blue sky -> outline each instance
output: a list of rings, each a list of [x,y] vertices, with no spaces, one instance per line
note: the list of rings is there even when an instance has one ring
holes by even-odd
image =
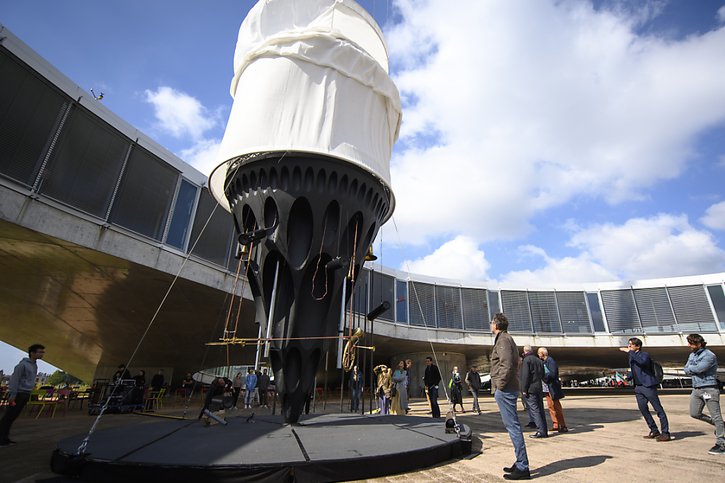
[[[525,286],[550,286],[557,283],[645,279],[725,271],[725,0],[632,1],[418,0],[372,1],[360,2],[380,23],[389,45],[391,73],[404,101],[402,133],[391,160],[392,185],[398,202],[393,221],[384,227],[374,246],[385,266],[453,279],[496,281]],[[26,0],[0,3],[0,22],[81,87],[104,93],[104,105],[184,159],[208,173],[231,107],[232,60],[239,24],[254,2],[222,0],[207,2],[172,0],[108,2]]]

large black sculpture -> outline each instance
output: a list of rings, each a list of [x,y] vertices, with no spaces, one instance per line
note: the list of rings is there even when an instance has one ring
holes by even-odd
[[[256,316],[274,374],[286,423],[296,423],[314,389],[315,374],[324,351],[336,342],[342,311],[368,250],[381,225],[391,216],[395,202],[390,186],[389,159],[400,126],[400,103],[398,92],[387,73],[387,50],[380,29],[371,17],[353,0],[277,0],[258,3],[249,13],[240,30],[235,57],[235,74],[231,87],[234,102],[220,150],[221,165],[211,174],[210,187],[216,199],[233,213],[240,242],[248,255],[247,273],[256,308]]]

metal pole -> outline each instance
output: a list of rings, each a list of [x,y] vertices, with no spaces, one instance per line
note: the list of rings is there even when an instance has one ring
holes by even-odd
[[[255,371],[259,368],[260,355],[261,341],[260,341],[262,334],[262,329],[261,324],[259,324],[258,333],[257,344],[255,356],[255,362],[254,367]]]
[[[271,295],[269,314],[267,324],[266,333],[266,337],[264,355],[265,359],[269,357],[271,331],[273,322],[276,302],[276,297],[278,281],[279,265],[279,260],[276,265],[275,272],[272,294]],[[261,324],[260,326],[260,335],[261,333]]]
[[[329,350],[327,350],[325,356],[325,366],[324,387],[324,393],[323,408],[323,412],[326,408],[327,396],[327,388],[328,390],[327,382],[328,368]]]
[[[346,294],[347,280],[346,276],[343,281],[341,304],[340,316],[338,332],[339,339],[338,340],[337,363],[337,368],[342,368],[342,359],[344,346],[343,341],[343,337],[345,325],[345,308]]]

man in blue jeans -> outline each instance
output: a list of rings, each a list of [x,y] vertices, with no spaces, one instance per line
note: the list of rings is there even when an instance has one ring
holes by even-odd
[[[630,367],[635,388],[635,393],[638,406],[650,430],[648,435],[644,436],[645,439],[655,439],[659,442],[671,441],[667,416],[660,402],[657,391],[658,382],[655,376],[652,361],[648,353],[641,350],[643,341],[634,337],[629,339],[628,347],[619,350],[628,353]],[[660,420],[661,432],[658,428],[649,410],[648,403],[652,405]]]
[[[518,372],[518,349],[512,337],[507,331],[509,323],[505,315],[501,313],[496,313],[490,325],[491,332],[495,335],[495,340],[491,355],[491,370],[490,374],[492,386],[495,390],[494,397],[499,408],[503,423],[507,430],[514,446],[516,461],[512,466],[503,468],[504,478],[509,480],[530,479],[529,463],[522,431],[517,412],[517,402],[519,393]]]
[[[719,402],[720,396],[720,391],[716,375],[718,366],[717,359],[714,353],[706,348],[706,342],[700,334],[691,334],[686,337],[691,352],[687,362],[684,367],[684,372],[692,377],[693,390],[690,397],[690,416],[714,426],[716,440],[715,445],[707,452],[712,455],[725,455],[725,430]],[[709,416],[702,413],[705,406],[709,409]]]

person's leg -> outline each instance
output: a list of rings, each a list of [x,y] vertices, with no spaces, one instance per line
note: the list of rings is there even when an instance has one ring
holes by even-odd
[[[648,405],[648,399],[646,393],[646,389],[642,386],[636,386],[635,391],[636,399],[638,407],[646,422],[650,430],[650,433],[659,434],[660,432],[650,413]]]
[[[473,389],[472,388],[471,393],[473,400],[472,407],[473,412],[481,413],[480,412],[480,408],[478,398],[478,391],[477,389]]]
[[[543,436],[548,436],[548,432],[547,423],[543,407],[543,393],[538,393],[536,394],[529,394],[527,398],[527,404],[531,407],[533,419],[538,433]]]
[[[657,389],[655,388],[646,388],[648,393],[647,398],[658,416],[660,423],[661,434],[669,435],[669,428],[668,419],[661,403],[658,396]]]
[[[562,431],[567,429],[567,426],[565,420],[561,403],[559,399],[553,401],[554,409],[556,414],[558,426],[558,430]]]
[[[705,406],[705,402],[702,396],[704,390],[700,389],[693,389],[690,395],[689,402],[689,413],[692,418],[700,420],[705,422],[709,424],[714,424],[711,417],[709,415],[703,414],[703,410]]]
[[[559,424],[557,418],[556,410],[554,406],[554,401],[549,392],[545,393],[548,408],[550,416],[552,420],[552,426],[553,430],[558,430]]]
[[[725,430],[720,405],[720,394],[718,388],[709,388],[704,390],[711,396],[706,402],[707,407],[711,418],[712,423],[715,427],[716,445],[725,446]]]
[[[8,443],[10,440],[9,435],[11,426],[20,414],[30,398],[30,394],[26,393],[17,393],[14,406],[7,406],[5,414],[0,423],[0,444]]]
[[[518,392],[505,392],[497,389],[494,394],[494,398],[499,408],[503,423],[506,428],[514,447],[516,458],[516,466],[521,471],[525,471],[529,470],[529,464],[524,440],[517,412]]]
[[[432,417],[436,418],[440,418],[440,409],[437,400],[438,395],[438,391],[436,387],[431,387],[428,392],[432,414]]]

